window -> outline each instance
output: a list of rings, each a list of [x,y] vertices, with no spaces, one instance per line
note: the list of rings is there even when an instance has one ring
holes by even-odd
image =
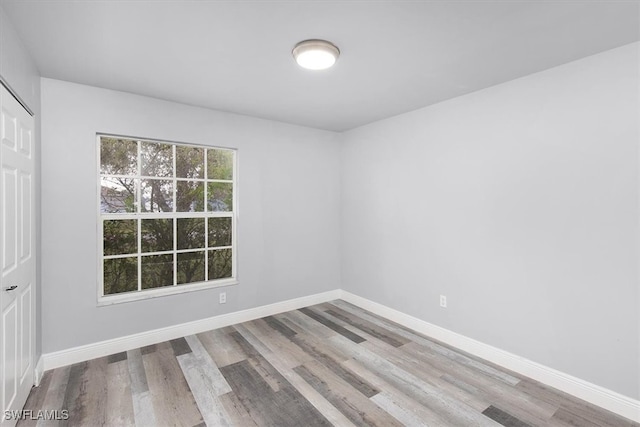
[[[111,136],[99,135],[99,210],[101,258],[99,299],[101,303],[118,302],[236,283],[235,206],[235,150]]]

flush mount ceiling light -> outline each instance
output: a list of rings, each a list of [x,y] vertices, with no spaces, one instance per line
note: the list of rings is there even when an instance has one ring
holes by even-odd
[[[294,48],[292,52],[294,58],[299,65],[304,68],[314,70],[321,70],[326,69],[334,65],[340,54],[340,50],[333,44],[327,41],[323,40],[312,39],[299,42]]]

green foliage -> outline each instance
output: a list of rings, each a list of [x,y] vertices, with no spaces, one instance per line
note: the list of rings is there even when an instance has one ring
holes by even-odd
[[[101,173],[113,175],[135,175],[137,172],[137,142],[132,140],[124,139],[119,139],[108,137],[101,137],[101,153],[100,157],[101,161]]]
[[[208,201],[208,210],[214,212],[218,211],[223,212],[228,212],[233,210],[233,184],[227,183],[214,182],[212,183],[208,183],[207,193]]]
[[[173,257],[172,253],[167,255],[161,255],[145,256],[141,257],[141,279],[142,289],[147,289],[174,285],[173,284]]]
[[[143,202],[141,208],[142,212],[173,212],[173,181],[169,180],[149,179],[145,179],[141,181],[141,189]]]
[[[204,183],[196,181],[177,181],[176,210],[179,212],[204,212]]]
[[[202,148],[183,146],[176,146],[176,177],[181,178],[204,178],[204,149]]]
[[[178,260],[177,265],[177,284],[183,284],[204,281],[205,275],[204,266],[205,268],[204,258],[205,254],[203,250],[202,252],[179,253],[177,256]]]
[[[111,255],[130,254],[137,253],[137,220],[105,220],[103,223],[103,243],[104,255]]]
[[[233,180],[233,158],[234,152],[230,150],[208,149],[207,152],[207,162],[208,178],[210,179]]]
[[[208,274],[209,280],[225,278],[229,278],[232,277],[232,253],[231,249],[223,249],[219,250],[209,251],[208,260]]]
[[[186,249],[190,249],[205,248],[205,218],[177,218],[177,250]]]
[[[137,265],[137,257],[128,257],[126,258],[104,259],[104,295],[126,292],[136,291],[138,287],[138,283],[137,276],[138,272]]]
[[[208,245],[210,248],[224,246],[231,246],[232,242],[232,218],[227,217],[208,218]]]
[[[173,150],[171,144],[150,142],[146,142],[142,141],[140,145],[140,154],[142,166],[142,176],[163,177],[173,177]]]
[[[135,202],[136,198],[135,185],[135,180],[126,178],[114,177],[101,177],[101,212],[106,213],[120,213],[135,212],[136,208]]]
[[[141,250],[143,253],[150,252],[156,252],[169,251],[173,250],[173,219],[142,219],[141,230]]]

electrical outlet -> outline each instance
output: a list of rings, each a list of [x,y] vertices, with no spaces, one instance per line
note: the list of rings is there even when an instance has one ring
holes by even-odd
[[[447,297],[443,295],[440,295],[440,306],[444,308],[448,307],[447,306]]]
[[[221,292],[219,295],[219,303],[221,304],[225,304],[226,302],[226,292]]]

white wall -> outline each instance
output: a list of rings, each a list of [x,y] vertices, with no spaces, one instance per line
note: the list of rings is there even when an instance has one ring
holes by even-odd
[[[43,348],[45,353],[267,304],[339,288],[340,281],[339,226],[339,149],[336,134],[177,104],[139,96],[42,78],[43,141],[42,160],[43,192],[42,196]],[[97,211],[96,132],[101,132],[237,148],[239,160],[239,285],[223,288],[227,293],[227,305],[218,305],[219,288],[102,307],[96,307],[97,268]]]
[[[638,237],[639,107],[639,44],[632,44],[439,104],[346,132],[342,154],[342,289],[634,398],[640,398]],[[448,309],[439,308],[439,294],[448,296]]]
[[[21,41],[3,9],[0,4],[0,76],[32,111],[34,115],[35,128],[34,149],[36,165],[35,169],[36,213],[39,219],[40,203],[40,136],[41,132],[40,109],[40,75],[35,63]],[[41,343],[41,318],[40,313],[41,303],[40,232],[40,222],[36,220],[36,258],[36,357],[36,361],[42,352]]]
[[[4,10],[0,4],[0,74],[3,78],[19,96],[29,107],[34,112],[39,111],[40,99],[40,75],[33,60],[23,44]]]

